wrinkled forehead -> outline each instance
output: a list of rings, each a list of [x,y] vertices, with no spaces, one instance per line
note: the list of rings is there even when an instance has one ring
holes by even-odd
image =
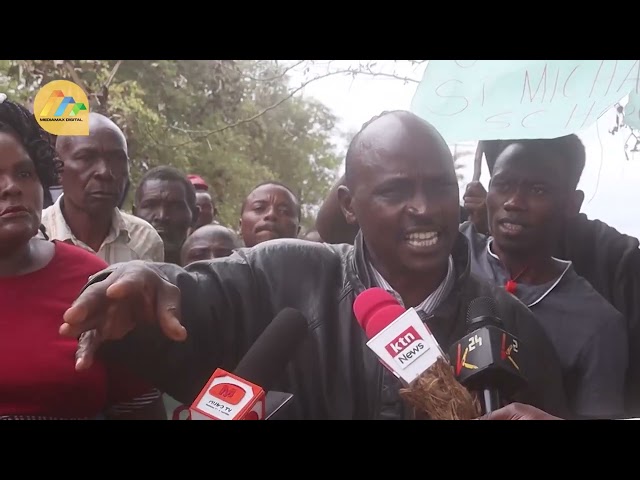
[[[271,184],[266,184],[254,189],[247,198],[247,202],[264,201],[272,203],[289,203],[294,206],[297,205],[297,200],[293,194],[287,189],[279,185]]]
[[[150,199],[161,199],[169,201],[187,201],[187,193],[183,183],[177,180],[151,178],[142,183],[139,189],[139,197],[141,200]]]
[[[374,177],[397,176],[404,176],[416,178],[431,177],[456,176],[452,156],[448,146],[436,131],[426,125],[413,121],[409,123],[391,118],[382,118],[363,131],[357,141],[354,158],[351,167],[356,173],[355,177],[363,176],[369,180]]]
[[[448,182],[456,178],[454,165],[450,155],[433,149],[411,150],[407,151],[405,148],[395,149],[378,148],[367,151],[356,163],[352,171],[356,185],[363,185],[370,187],[394,179],[402,179],[416,183]]]
[[[122,155],[127,155],[127,146],[125,138],[121,131],[108,125],[96,125],[90,132],[89,136],[66,136],[58,137],[56,144],[56,148],[61,155],[72,154],[80,150],[86,150],[104,153],[116,153]]]

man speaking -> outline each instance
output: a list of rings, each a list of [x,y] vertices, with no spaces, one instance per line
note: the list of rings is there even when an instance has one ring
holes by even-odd
[[[451,154],[441,135],[427,122],[408,112],[387,112],[369,122],[352,140],[346,159],[346,185],[340,189],[340,203],[348,220],[361,228],[354,245],[328,245],[292,239],[273,240],[210,262],[196,262],[183,269],[174,265],[132,262],[115,265],[95,276],[65,316],[61,334],[75,338],[87,331],[80,341],[77,369],[87,368],[100,345],[100,353],[117,358],[181,402],[191,403],[216,367],[231,371],[277,313],[287,307],[297,309],[308,319],[310,334],[275,388],[295,395],[287,417],[298,419],[401,419],[413,417],[399,396],[400,382],[383,368],[375,354],[366,345],[366,336],[353,315],[353,301],[364,289],[376,286],[390,291],[405,306],[424,312],[428,327],[444,350],[465,334],[467,305],[478,296],[494,297],[507,330],[519,338],[523,346],[520,367],[529,387],[511,400],[523,402],[562,417],[566,411],[560,366],[551,343],[527,308],[507,293],[469,275],[469,244],[459,232],[458,186]]]

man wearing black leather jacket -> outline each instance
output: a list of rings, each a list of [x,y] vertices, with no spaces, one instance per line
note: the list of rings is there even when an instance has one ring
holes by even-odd
[[[506,328],[522,343],[520,370],[528,380],[528,388],[511,400],[527,403],[559,417],[567,414],[560,366],[553,347],[528,309],[507,293],[469,275],[469,250],[465,239],[458,231],[459,210],[457,181],[449,148],[434,127],[408,112],[389,112],[370,121],[353,140],[346,156],[347,182],[338,195],[346,218],[362,228],[354,245],[329,245],[290,239],[267,241],[251,249],[242,249],[230,257],[191,264],[185,270],[173,265],[130,262],[114,266],[95,276],[66,315],[61,334],[76,337],[88,331],[80,340],[77,369],[87,368],[96,352],[117,358],[182,402],[191,403],[217,366],[231,371],[279,310],[290,307],[300,310],[308,319],[310,334],[283,375],[277,389],[295,394],[287,417],[297,419],[394,419],[413,418],[398,396],[399,381],[389,375],[366,344],[367,338],[353,315],[353,299],[366,288],[377,286],[387,289],[407,307],[415,307],[428,315],[427,324],[444,350],[465,334],[467,305],[478,296],[493,296]]]

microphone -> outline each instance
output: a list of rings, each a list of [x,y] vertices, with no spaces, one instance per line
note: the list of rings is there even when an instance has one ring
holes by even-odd
[[[308,323],[302,313],[292,308],[284,308],[269,324],[238,364],[232,374],[218,367],[190,408],[192,420],[267,420],[267,408],[271,409],[273,414],[291,399],[292,395],[275,392],[271,402],[265,392],[270,390],[274,383],[278,379],[308,333]]]
[[[526,380],[520,371],[519,361],[520,343],[518,339],[506,331],[503,322],[497,315],[497,305],[491,297],[478,297],[470,303],[467,312],[467,335],[452,345],[449,352],[449,357],[453,361],[456,379],[469,390],[478,392],[483,413],[487,414],[502,407],[504,397],[509,397],[526,385]]]
[[[396,376],[406,386],[400,390],[400,396],[413,406],[416,412],[430,419],[439,420],[473,419],[480,415],[478,402],[474,400],[469,391],[456,380],[447,357],[426,325],[425,313],[412,308],[406,309],[388,292],[380,288],[374,287],[364,291],[355,298],[353,309],[357,320],[370,340],[366,343],[379,358],[382,364]]]
[[[385,366],[405,385],[409,385],[440,358],[447,358],[438,343],[414,308],[404,309],[390,293],[378,287],[366,289],[355,298],[353,309],[356,318],[369,339],[367,346],[371,348]]]

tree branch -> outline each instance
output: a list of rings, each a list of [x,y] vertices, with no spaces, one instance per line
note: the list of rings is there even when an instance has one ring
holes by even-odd
[[[226,125],[214,130],[194,130],[181,128],[171,124],[168,128],[188,134],[195,134],[197,135],[184,142],[173,145],[158,143],[160,145],[169,148],[179,148],[194,142],[224,131],[253,121],[279,106],[310,84],[317,81],[331,76],[343,74],[353,75],[355,79],[356,75],[365,75],[375,77],[380,77],[391,78],[404,81],[406,83],[410,82],[419,84],[420,80],[415,79],[398,75],[394,73],[376,72],[372,71],[370,66],[366,66],[360,65],[358,68],[352,67],[345,69],[333,70],[314,77],[303,82],[298,86],[290,91],[287,95],[275,103],[263,109],[251,116]],[[302,64],[299,62],[293,66]],[[292,70],[289,67],[287,71]]]
[[[110,74],[108,79],[104,85],[103,88],[108,88],[123,61],[124,60],[118,60],[116,64]]]
[[[297,87],[293,89],[284,97],[275,103],[261,110],[248,118],[242,119],[214,130],[208,131],[197,131],[184,129],[174,126],[170,126],[170,128],[186,133],[198,133],[200,135],[180,144],[172,145],[162,145],[171,148],[176,148],[181,147],[198,140],[204,139],[211,135],[239,126],[239,125],[251,122],[262,116],[268,112],[276,108],[286,101],[293,97],[297,93],[311,83],[324,78],[344,72],[340,71],[336,71],[320,75],[302,83]]]
[[[366,71],[351,70],[355,75],[362,74],[367,75],[375,77],[384,77],[391,78],[404,81],[406,83],[410,83],[408,82],[419,84],[420,80],[415,79],[407,77],[403,77],[393,73],[378,72]]]
[[[70,61],[66,60],[64,62],[64,66],[72,78],[75,83],[82,88],[87,96],[90,96],[92,92],[81,79],[77,73],[73,64]]]
[[[247,78],[254,81],[263,82],[269,82],[281,79],[291,70],[297,67],[306,61],[302,60],[284,69],[283,72],[275,76],[268,78],[260,78],[254,77],[248,74],[243,75]]]

